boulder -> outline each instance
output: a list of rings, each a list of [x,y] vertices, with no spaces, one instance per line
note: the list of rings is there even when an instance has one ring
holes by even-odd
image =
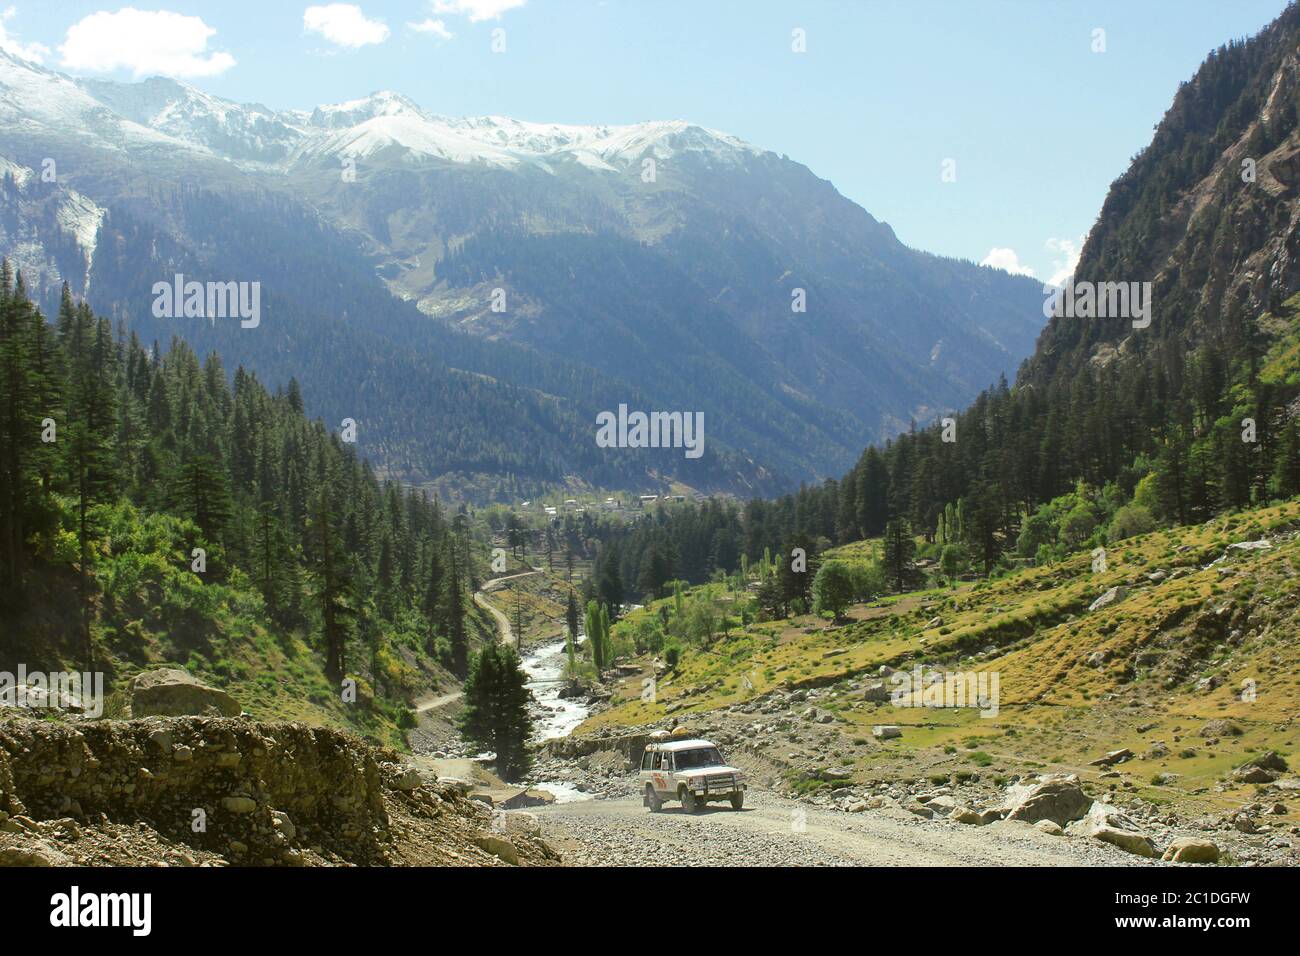
[[[514,844],[507,838],[490,834],[482,834],[474,840],[480,848],[506,862],[516,866],[519,862],[518,851]]]
[[[1288,771],[1288,764],[1280,755],[1273,751],[1269,751],[1248,761],[1244,766],[1255,766],[1276,773],[1284,773]]]
[[[23,846],[13,846],[0,848],[0,867],[62,867],[71,866],[71,860],[52,844],[42,840]]]
[[[387,784],[391,789],[403,792],[410,792],[419,788],[423,783],[423,779],[417,768],[395,763],[383,763],[381,767]]]
[[[1233,736],[1240,736],[1243,732],[1239,727],[1227,720],[1221,719],[1215,719],[1206,722],[1199,731],[1200,736],[1206,738],[1217,738]]]
[[[879,703],[887,703],[891,701],[891,691],[888,685],[883,681],[877,681],[868,685],[863,694],[863,699],[868,702]]]
[[[1041,778],[1037,784],[1015,786],[1008,790],[1005,806],[1008,811],[1007,818],[1032,823],[1047,819],[1063,826],[1086,815],[1092,801],[1081,789],[1077,776],[1072,775],[1049,775]]]
[[[1246,541],[1233,543],[1227,546],[1229,552],[1236,551],[1240,552],[1260,550],[1269,550],[1273,547],[1267,539],[1261,539],[1254,541]]]
[[[223,806],[228,812],[239,814],[250,813],[256,810],[257,805],[254,800],[246,796],[228,796],[223,799]]]
[[[905,809],[910,812],[925,819],[930,819],[934,817],[935,813],[927,804],[916,802],[909,802],[904,805]]]
[[[1090,766],[1094,766],[1109,767],[1115,764],[1124,762],[1134,758],[1134,753],[1128,748],[1121,749],[1109,752],[1102,757],[1090,762]]]
[[[1195,863],[1217,863],[1220,856],[1220,849],[1212,842],[1201,839],[1187,837],[1174,840],[1163,854],[1162,860],[1168,862]]]
[[[1096,598],[1088,608],[1089,612],[1094,612],[1108,607],[1112,607],[1117,605],[1123,601],[1127,595],[1126,588],[1117,586],[1111,588]]]
[[[24,684],[10,685],[0,696],[0,707],[9,707],[39,710],[58,710],[70,713],[76,713],[83,710],[82,701],[62,688],[49,688],[37,685]]]
[[[1094,801],[1084,817],[1070,824],[1069,831],[1114,845],[1130,853],[1145,857],[1155,857],[1156,849],[1152,839],[1131,820],[1112,805]]]
[[[137,674],[130,682],[131,708],[133,718],[148,716],[216,715],[233,717],[241,715],[242,709],[232,695],[202,683],[183,670],[172,668],[162,668]]]
[[[873,736],[881,740],[902,737],[902,732],[901,728],[895,725],[875,725],[872,730]]]
[[[850,769],[841,767],[828,767],[819,769],[815,775],[820,779],[829,782],[834,782],[847,780],[851,778],[852,772]]]
[[[284,836],[286,840],[291,841],[295,840],[297,835],[297,831],[295,826],[287,813],[277,810],[270,811],[273,827]]]
[[[1233,775],[1234,780],[1241,783],[1256,784],[1270,783],[1276,779],[1276,774],[1262,767],[1252,764],[1248,764],[1237,769]]]
[[[1062,827],[1050,819],[1043,819],[1034,824],[1035,829],[1045,834],[1053,836],[1060,836],[1064,835],[1064,831]]]

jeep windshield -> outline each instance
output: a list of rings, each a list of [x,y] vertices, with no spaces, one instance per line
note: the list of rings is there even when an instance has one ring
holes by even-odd
[[[675,754],[675,767],[677,771],[701,768],[711,766],[717,766],[722,764],[722,758],[717,748],[708,747],[695,749],[679,751]]]

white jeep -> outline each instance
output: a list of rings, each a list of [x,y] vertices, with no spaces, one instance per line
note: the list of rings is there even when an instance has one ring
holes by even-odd
[[[742,808],[746,786],[742,772],[725,764],[717,746],[708,740],[670,738],[665,735],[652,740],[647,746],[642,759],[640,781],[643,792],[643,804],[657,813],[668,800],[679,800],[687,813],[693,814],[710,801],[728,800],[735,811]]]

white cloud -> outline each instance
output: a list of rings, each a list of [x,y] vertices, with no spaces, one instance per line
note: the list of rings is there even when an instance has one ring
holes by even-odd
[[[44,45],[36,42],[24,44],[15,37],[9,36],[4,22],[12,19],[17,12],[15,7],[11,6],[0,13],[0,50],[18,57],[40,63],[50,52],[49,48]]]
[[[1014,249],[995,247],[990,250],[980,264],[1003,270],[1015,275],[1034,276],[1034,271],[1031,267],[1020,264],[1017,253]]]
[[[155,74],[177,77],[200,77],[217,75],[235,65],[235,60],[229,53],[207,50],[208,41],[217,32],[200,18],[167,11],[142,11],[128,6],[113,13],[102,11],[91,14],[69,27],[60,50],[62,67],[97,72],[107,72],[121,68],[131,70],[136,77]]]
[[[466,15],[471,22],[498,19],[507,11],[524,6],[527,0],[433,0],[433,10],[435,14]]]
[[[384,42],[389,36],[389,28],[383,21],[368,19],[359,6],[354,4],[335,3],[308,7],[304,12],[303,19],[304,28],[309,32],[318,33],[330,42],[340,46],[355,48]]]
[[[448,40],[453,38],[453,34],[446,26],[444,21],[440,19],[427,18],[419,23],[407,23],[408,28],[416,32],[432,34],[442,39]]]
[[[1053,273],[1047,281],[1047,285],[1061,286],[1072,276],[1077,267],[1085,237],[1080,236],[1077,241],[1066,239],[1049,238],[1045,244],[1048,249],[1059,254],[1059,258],[1055,259],[1053,263]]]

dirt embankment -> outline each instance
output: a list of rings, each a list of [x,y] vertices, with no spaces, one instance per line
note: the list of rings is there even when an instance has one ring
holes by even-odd
[[[498,813],[407,765],[397,753],[371,746],[344,732],[292,723],[261,723],[242,718],[178,717],[79,723],[53,723],[20,718],[0,721],[0,865],[455,865],[544,864],[555,860],[528,817]]]

